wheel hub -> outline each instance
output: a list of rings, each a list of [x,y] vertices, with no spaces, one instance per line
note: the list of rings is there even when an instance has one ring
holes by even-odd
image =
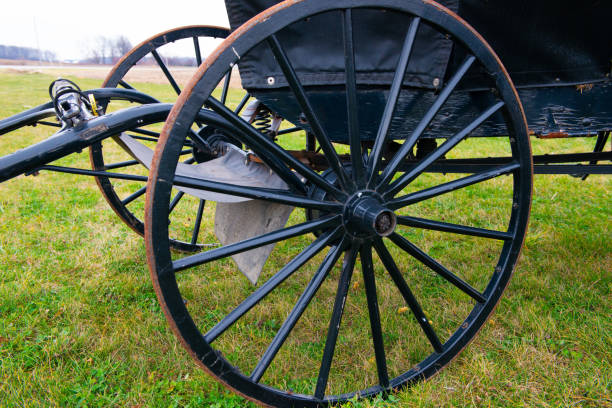
[[[363,191],[357,193],[348,199],[343,212],[343,223],[348,233],[357,238],[367,238],[388,236],[394,232],[396,225],[396,218],[395,214],[384,206],[376,193],[368,191]]]
[[[204,148],[200,146],[195,146],[193,150],[193,156],[198,163],[203,163],[217,158],[223,155],[229,143],[241,149],[242,148],[242,144],[234,138],[227,134],[221,130],[209,125],[204,127],[198,131],[199,136],[209,145]]]

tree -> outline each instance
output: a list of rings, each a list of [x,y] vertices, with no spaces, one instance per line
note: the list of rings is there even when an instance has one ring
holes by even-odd
[[[113,49],[113,57],[117,59],[124,55],[132,49],[132,45],[128,39],[124,36],[119,36],[114,40]]]
[[[90,61],[96,64],[110,64],[114,63],[133,48],[129,40],[124,36],[120,36],[113,38],[102,36],[97,36],[89,52],[89,57]]]

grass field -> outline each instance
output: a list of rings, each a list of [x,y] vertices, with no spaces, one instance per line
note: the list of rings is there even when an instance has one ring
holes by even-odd
[[[0,185],[0,407],[50,406],[184,406],[241,407],[249,405],[241,398],[227,391],[198,368],[173,335],[158,304],[149,277],[143,240],[117,218],[91,178],[45,172],[37,177],[20,177]],[[568,176],[535,176],[530,226],[521,260],[497,310],[471,345],[451,364],[433,379],[383,400],[360,402],[351,405],[362,407],[396,406],[401,407],[612,407],[612,199],[612,178],[592,175],[584,182]],[[1,73],[0,78],[0,119],[47,101],[47,88],[53,77],[41,74]],[[196,272],[185,276],[182,284],[190,297],[189,310],[212,311],[202,319],[217,318],[214,307],[206,303],[210,290],[223,299],[249,287],[242,276],[225,280],[224,269],[206,271],[211,288],[203,288]],[[415,355],[408,355],[404,337],[413,327],[402,329],[397,294],[382,292],[381,309],[389,328],[384,340],[393,345],[388,358],[406,363],[419,358],[420,343]],[[292,349],[315,358],[322,344],[308,324],[322,316],[305,314],[302,335],[290,343],[271,375],[280,382],[292,368]],[[496,219],[497,213],[473,205],[469,194],[443,204],[479,226],[505,222]],[[491,250],[469,241],[457,265],[465,275],[477,280]],[[50,130],[40,126],[0,137],[0,156],[48,136]],[[533,141],[534,154],[585,151],[593,147],[594,139]],[[357,355],[336,369],[338,387],[348,384],[363,370],[375,374],[373,360]],[[269,313],[258,314],[262,328],[253,335],[253,344],[264,341],[278,328],[279,316],[272,306]],[[358,321],[368,314],[356,279],[349,299],[351,312],[343,321]],[[445,259],[450,250],[438,236],[410,236],[439,259]],[[487,203],[506,203],[504,185],[492,182],[486,186],[487,197],[475,197]],[[285,264],[289,246],[281,246],[274,253],[263,275]],[[430,295],[450,303],[430,304],[430,310],[448,311],[457,293],[444,291]],[[87,168],[90,160],[86,152],[61,160],[62,164]],[[331,308],[335,279],[320,290],[329,297],[318,301],[321,309]],[[247,368],[253,361],[242,361],[230,340],[219,346]],[[144,91],[165,92],[160,98],[171,102],[173,95],[155,85],[138,84]],[[360,342],[347,336],[341,355],[350,356]],[[495,149],[481,141],[466,142],[465,151]],[[83,89],[99,87],[99,79],[76,79]],[[427,293],[428,278],[415,285],[421,296]],[[300,294],[300,286],[292,281],[287,294]],[[302,215],[293,214],[290,223],[303,222]],[[210,219],[201,230],[212,235]],[[239,327],[234,335],[241,336],[247,327]]]

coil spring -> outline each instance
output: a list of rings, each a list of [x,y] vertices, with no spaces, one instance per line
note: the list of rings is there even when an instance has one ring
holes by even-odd
[[[252,123],[255,128],[260,132],[269,137],[273,137],[273,132],[271,128],[273,117],[273,115],[269,108],[262,103],[258,108],[254,119]]]

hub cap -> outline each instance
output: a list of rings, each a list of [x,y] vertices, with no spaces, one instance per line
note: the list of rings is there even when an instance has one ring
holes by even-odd
[[[360,192],[349,198],[345,206],[343,217],[343,221],[346,231],[352,236],[356,238],[366,238],[383,237],[391,235],[394,231],[396,226],[396,217],[394,213],[383,205],[380,199],[374,192]]]

